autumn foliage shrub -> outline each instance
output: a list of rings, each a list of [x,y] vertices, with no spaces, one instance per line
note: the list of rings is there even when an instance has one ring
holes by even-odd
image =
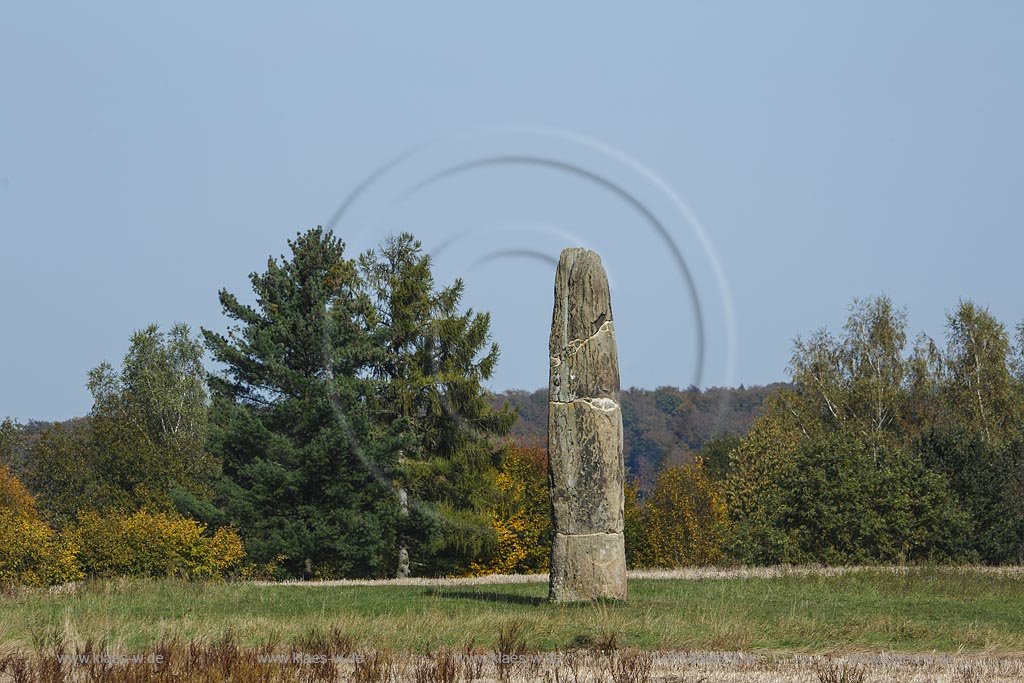
[[[627,561],[633,567],[672,567],[697,564],[713,564],[721,559],[728,521],[725,503],[715,481],[709,477],[699,459],[695,464],[668,468],[661,472],[655,488],[645,502],[639,502],[636,483],[627,484],[625,495],[625,516]],[[551,515],[547,471],[547,452],[541,447],[514,445],[510,448],[496,481],[499,497],[490,510],[497,539],[497,551],[487,562],[473,564],[473,574],[542,572],[548,570],[552,536]]]
[[[68,535],[59,535],[43,520],[39,517],[34,498],[6,466],[0,466],[0,583],[34,586],[50,585],[75,580],[82,576],[76,557],[75,539]]]
[[[102,516],[93,512],[81,514],[74,532],[80,546],[79,559],[85,572],[91,576],[103,577],[116,576],[184,576],[197,578],[221,576],[239,564],[245,553],[237,531],[228,527],[220,528],[211,536],[205,535],[206,525],[176,514],[156,513],[141,510],[131,514],[113,513]]]
[[[31,494],[12,472],[8,466],[0,466],[0,511],[14,515],[38,518],[35,500]]]
[[[144,510],[133,513],[83,513],[75,526],[58,533],[38,514],[34,498],[7,467],[0,467],[0,584],[31,586],[46,586],[78,580],[85,576],[185,576],[198,578],[222,576],[239,564],[244,555],[242,541],[232,528],[220,528],[212,536],[204,534],[207,527],[193,520],[171,513],[151,514]]]
[[[493,525],[497,538],[496,554],[488,562],[472,564],[472,574],[501,573],[505,574],[542,572],[548,570],[552,532],[547,471],[547,452],[541,447],[513,445],[507,453],[502,468],[496,478],[497,502],[490,510]]]
[[[655,488],[636,515],[640,517],[639,523],[629,525],[636,536],[631,542],[631,560],[635,566],[669,568],[690,565],[709,565],[721,560],[727,530],[728,518],[726,504],[713,479],[708,476],[699,457],[695,463],[665,468],[659,475]]]

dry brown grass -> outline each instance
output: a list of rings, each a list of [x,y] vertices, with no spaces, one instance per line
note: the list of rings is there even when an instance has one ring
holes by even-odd
[[[270,642],[258,647],[243,647],[231,633],[211,642],[164,640],[149,653],[135,653],[140,661],[90,641],[70,647],[58,632],[45,636],[36,652],[10,651],[0,654],[0,681],[16,683],[166,683],[174,681],[253,683],[406,683],[537,683],[708,683],[715,681],[738,683],[925,683],[1019,682],[1024,679],[1024,659],[1014,658],[868,654],[837,657],[754,654],[741,652],[658,652],[646,650],[590,647],[547,653],[527,653],[514,626],[506,626],[498,639],[501,649],[483,652],[468,642],[460,651],[444,648],[425,654],[397,653],[388,650],[352,651],[351,640],[340,631],[312,632],[301,642],[288,645]]]

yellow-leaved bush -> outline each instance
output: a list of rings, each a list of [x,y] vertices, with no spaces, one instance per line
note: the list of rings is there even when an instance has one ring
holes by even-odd
[[[642,519],[630,525],[639,538],[634,539],[633,565],[638,566],[670,568],[691,565],[709,565],[721,560],[728,526],[727,508],[723,497],[705,471],[699,457],[694,463],[665,468],[658,476],[655,488],[638,513]]]
[[[231,527],[221,527],[211,536],[205,535],[206,525],[174,513],[153,513],[141,510],[133,513],[111,513],[101,516],[95,513],[80,514],[75,531],[79,546],[79,559],[87,575],[100,577],[119,576],[184,576],[198,578],[222,576],[239,564],[245,554],[242,542],[237,532]]]
[[[494,556],[485,562],[472,564],[470,573],[476,575],[496,573],[506,574],[542,572],[548,570],[552,532],[547,472],[547,453],[542,447],[514,445],[507,451],[501,470],[495,480],[498,496],[496,503],[489,510],[497,539],[497,548]]]
[[[717,485],[708,475],[699,458],[692,464],[666,468],[659,475],[656,486],[646,501],[640,502],[636,483],[627,484],[625,492],[625,521],[627,560],[633,567],[671,567],[712,564],[721,560],[729,522],[724,498]],[[548,570],[552,533],[547,471],[547,454],[543,448],[515,445],[508,450],[496,483],[499,495],[490,511],[497,540],[497,551],[486,561],[471,565],[471,574],[540,572]]]
[[[233,528],[223,527],[207,536],[205,525],[175,513],[150,513],[144,510],[133,513],[83,513],[75,526],[58,533],[40,516],[33,496],[7,466],[0,466],[0,585],[47,586],[78,580],[86,576],[185,576],[199,578],[222,576],[238,566],[245,554],[241,539]]]
[[[33,586],[51,585],[77,580],[83,575],[76,559],[77,544],[73,535],[56,533],[48,523],[40,518],[33,497],[7,466],[0,466],[0,583]]]

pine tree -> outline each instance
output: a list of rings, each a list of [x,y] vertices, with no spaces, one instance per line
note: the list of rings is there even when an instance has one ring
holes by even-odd
[[[239,526],[251,557],[260,563],[281,558],[292,575],[339,576],[382,576],[392,572],[396,505],[390,486],[389,454],[368,437],[366,364],[370,354],[369,326],[373,318],[373,308],[361,285],[355,262],[344,257],[344,243],[319,227],[289,241],[291,256],[268,260],[265,273],[249,275],[257,303],[251,307],[223,289],[219,296],[225,314],[236,322],[225,335],[203,329],[204,339],[214,359],[225,367],[222,374],[212,378],[211,451],[222,460],[224,475],[217,485],[218,499],[227,520]]]
[[[428,575],[466,570],[473,559],[493,549],[494,535],[486,510],[494,495],[494,481],[502,453],[491,437],[507,434],[516,417],[509,409],[495,410],[482,383],[491,377],[499,356],[498,346],[490,342],[490,314],[458,309],[465,288],[461,280],[435,291],[430,259],[414,236],[406,233],[387,239],[378,249],[361,255],[359,265],[375,304],[372,332],[374,353],[370,366],[373,383],[371,417],[378,440],[400,449],[395,478],[398,489],[408,492],[411,513],[402,542],[411,546],[414,570]]]

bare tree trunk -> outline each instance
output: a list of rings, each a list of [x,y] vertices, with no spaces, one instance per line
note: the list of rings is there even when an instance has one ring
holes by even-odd
[[[398,551],[398,561],[397,565],[396,578],[407,578],[410,573],[410,560],[407,546],[401,545]],[[398,488],[398,494],[400,509],[400,515],[404,517],[408,515],[408,496],[407,491],[403,488]]]

